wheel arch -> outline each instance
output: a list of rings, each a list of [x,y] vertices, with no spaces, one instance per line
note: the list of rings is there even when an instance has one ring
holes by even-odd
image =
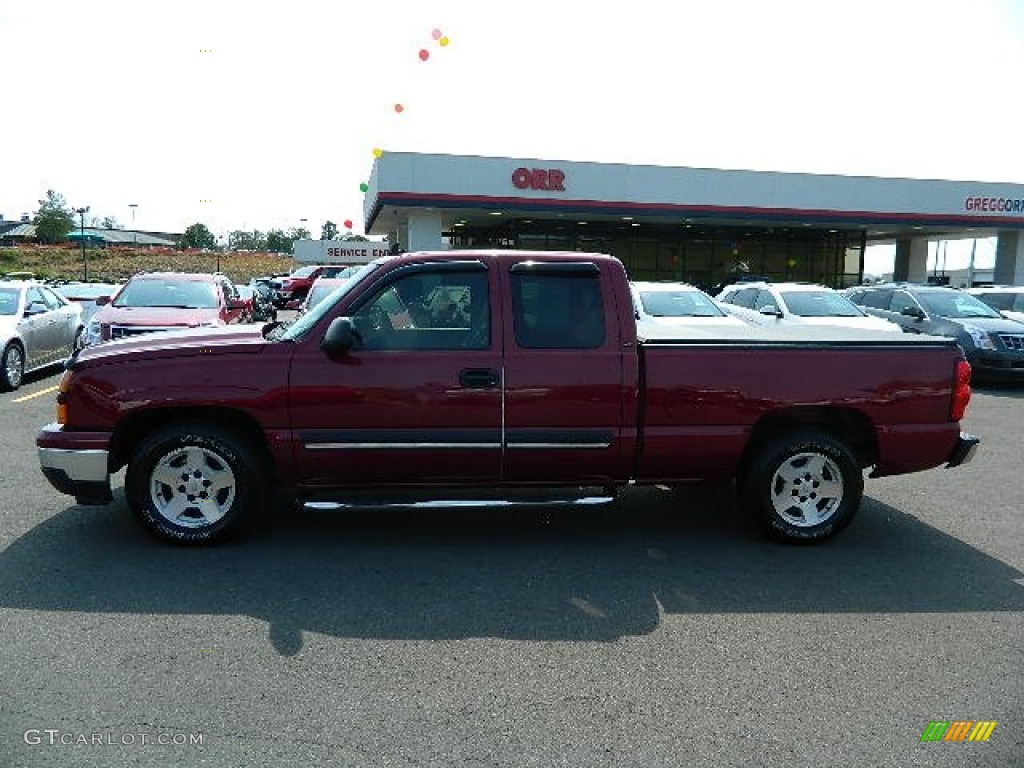
[[[854,408],[835,406],[798,406],[774,411],[763,416],[754,426],[746,445],[737,474],[740,478],[744,477],[753,459],[767,442],[787,432],[814,429],[825,432],[848,447],[862,469],[877,464],[879,452],[875,425],[867,415]]]
[[[114,472],[127,464],[134,450],[144,439],[158,430],[173,424],[207,425],[237,436],[254,448],[254,452],[269,474],[273,471],[273,466],[265,433],[257,421],[243,410],[216,406],[193,406],[195,407],[151,408],[141,410],[127,416],[119,422],[111,438],[109,460],[110,471]]]

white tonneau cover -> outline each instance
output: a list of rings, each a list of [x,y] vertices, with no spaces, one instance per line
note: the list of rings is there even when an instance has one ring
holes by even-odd
[[[887,331],[848,328],[839,326],[745,326],[709,325],[688,327],[675,326],[662,329],[646,326],[638,337],[640,341],[648,345],[663,343],[695,343],[758,344],[815,343],[843,345],[865,343],[893,346],[928,345],[939,345],[944,346],[955,343],[954,339],[943,337],[909,333],[897,334]]]

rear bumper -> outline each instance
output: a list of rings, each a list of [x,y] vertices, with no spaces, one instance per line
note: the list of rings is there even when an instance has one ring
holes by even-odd
[[[77,503],[87,505],[103,505],[112,500],[108,465],[109,453],[107,449],[109,435],[105,433],[65,433],[58,424],[49,424],[40,431],[36,441],[41,471],[54,488],[60,492],[75,497]]]
[[[961,433],[946,463],[946,467],[950,468],[966,464],[973,460],[975,454],[980,441],[978,437],[965,433]]]

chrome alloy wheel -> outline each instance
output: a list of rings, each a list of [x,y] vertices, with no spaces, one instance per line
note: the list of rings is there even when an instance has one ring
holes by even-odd
[[[819,453],[804,452],[793,455],[780,465],[773,475],[771,483],[771,501],[778,516],[794,527],[805,528],[820,525],[833,516],[842,503],[844,491],[843,477],[836,463],[830,458]]]
[[[172,451],[163,456],[155,465],[150,476],[150,496],[153,507],[165,520],[178,526],[188,528],[198,528],[212,525],[221,520],[230,509],[235,497],[237,488],[236,478],[227,461],[216,453],[208,449],[194,446],[189,446]]]
[[[11,389],[17,389],[21,384],[24,372],[24,357],[20,348],[15,344],[10,344],[4,357],[4,366],[5,378]]]

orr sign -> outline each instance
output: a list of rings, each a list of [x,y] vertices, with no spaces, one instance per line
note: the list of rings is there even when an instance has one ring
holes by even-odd
[[[565,173],[558,169],[548,169],[519,167],[512,172],[512,183],[518,189],[524,190],[528,189],[542,191],[565,191]]]

